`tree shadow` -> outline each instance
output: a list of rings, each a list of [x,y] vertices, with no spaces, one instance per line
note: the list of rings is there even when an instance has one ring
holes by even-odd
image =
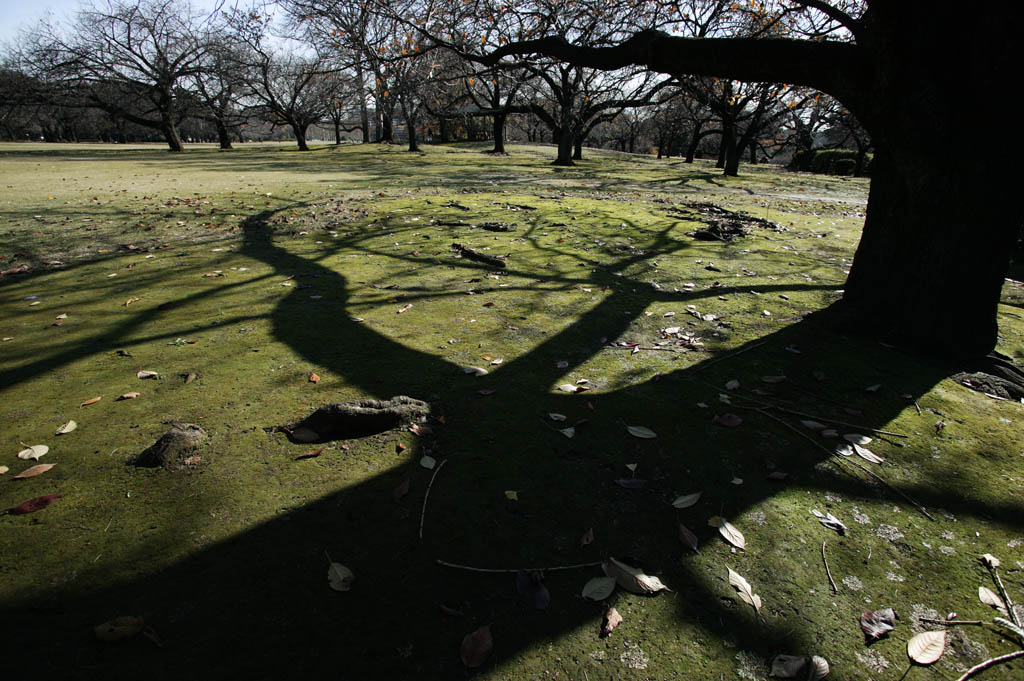
[[[810,650],[819,642],[799,611],[801,589],[766,547],[782,539],[772,527],[747,529],[751,551],[759,550],[776,595],[760,622],[709,569],[709,557],[721,554],[717,532],[703,524],[710,514],[736,519],[784,488],[799,488],[906,504],[889,489],[842,464],[756,409],[763,403],[881,429],[945,376],[944,368],[844,334],[843,311],[834,305],[722,355],[692,363],[639,384],[613,389],[594,380],[594,391],[570,394],[552,390],[597,353],[630,353],[600,340],[619,338],[653,301],[690,302],[742,290],[725,286],[694,292],[635,291],[623,283],[627,268],[685,245],[660,232],[645,251],[587,273],[587,281],[613,291],[575,321],[484,377],[475,377],[437,356],[412,349],[353,318],[352,284],[344,273],[275,244],[269,221],[281,207],[247,219],[242,254],[333,294],[314,310],[299,303],[308,291],[295,290],[277,304],[271,316],[274,337],[314,364],[329,368],[364,395],[385,399],[400,393],[431,401],[441,421],[420,448],[447,463],[432,487],[423,540],[418,538],[419,510],[432,474],[413,463],[388,467],[374,477],[283,513],[227,540],[197,549],[191,556],[163,570],[93,591],[65,584],[37,602],[8,604],[7,619],[19,628],[8,640],[41,678],[174,678],[189,674],[233,678],[294,678],[340,672],[358,677],[396,679],[463,677],[457,644],[467,632],[490,622],[497,645],[486,669],[507,668],[524,652],[585,626],[596,628],[602,607],[576,597],[596,569],[548,573],[553,605],[544,613],[531,612],[516,600],[512,576],[474,573],[439,566],[437,560],[489,568],[554,566],[627,556],[676,590],[657,598],[671,599],[681,630],[716,636],[761,654]],[[924,484],[891,483],[926,506],[1021,527],[1021,507],[988,501],[965,480],[935,475]],[[92,640],[91,625],[125,613],[145,614],[166,642],[159,650],[140,640],[109,647]],[[326,588],[324,549],[358,575],[354,590],[340,595]],[[683,520],[698,534],[705,553],[686,553],[676,541],[676,520]],[[570,440],[554,429],[536,436],[550,412],[564,413],[578,434]],[[704,490],[702,505],[678,514],[668,505],[677,493]],[[726,380],[735,376],[762,392],[737,391],[731,405],[718,401]],[[647,425],[660,435],[654,440],[630,439],[625,425]],[[332,248],[372,250],[358,233],[341,238]],[[620,485],[632,462],[647,483],[641,490]],[[714,418],[730,411],[743,416],[743,428],[726,428]],[[470,262],[451,259],[441,263],[479,275],[488,270]],[[405,503],[393,502],[393,489],[407,478],[413,482]],[[547,282],[575,286],[580,278],[556,270]],[[863,387],[884,377],[885,391],[865,395]],[[598,541],[580,547],[579,535],[593,527]],[[462,292],[422,291],[418,302]],[[781,483],[763,479],[772,470],[789,474]],[[758,376],[787,376],[783,383],[759,383]],[[175,536],[183,536],[191,520],[185,512]],[[23,371],[48,371],[56,358]],[[777,291],[830,287],[779,285]],[[507,499],[505,490],[518,490],[518,502]],[[441,605],[465,616],[444,615]],[[751,484],[730,484],[738,476]]]

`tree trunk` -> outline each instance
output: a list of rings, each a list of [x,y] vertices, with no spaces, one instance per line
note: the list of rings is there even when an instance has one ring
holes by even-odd
[[[558,146],[558,150],[556,159],[552,165],[561,166],[573,166],[574,164],[572,159],[573,145],[574,140],[571,130],[564,127],[556,138]]]
[[[370,142],[370,132],[369,115],[366,100],[366,91],[364,85],[363,68],[357,65],[356,70],[356,80],[355,84],[359,93],[360,127],[362,135],[364,145]]]
[[[341,130],[341,125],[339,119],[335,119],[333,122],[334,127],[335,141],[335,145],[342,145]]]
[[[582,160],[582,150],[583,138],[579,137],[574,140],[573,145],[573,149],[572,160]]]
[[[292,124],[292,128],[297,142],[299,151],[309,151],[306,139],[306,126],[301,126],[297,124]]]
[[[169,150],[173,152],[183,152],[183,145],[174,122],[169,117],[164,119],[161,131],[166,141],[169,146]]]
[[[219,148],[222,150],[232,150],[232,145],[229,130],[222,120],[215,120],[215,126],[218,134]]]
[[[441,118],[439,122],[439,126],[440,142],[443,144],[448,144],[450,141],[450,136],[449,123],[447,119]]]
[[[720,163],[717,167],[722,167],[724,176],[738,176],[739,161],[741,150],[737,143],[735,126],[733,122],[729,121],[724,127],[720,152]]]
[[[498,114],[493,117],[493,123],[492,130],[493,132],[494,146],[491,153],[499,154],[506,154],[504,142],[504,133],[506,118],[506,114]]]
[[[685,163],[693,163],[696,152],[702,138],[701,131],[704,124],[700,121],[694,128],[687,151],[685,159]]]
[[[752,140],[749,144],[750,160],[751,165],[757,165],[757,145],[756,141]]]
[[[408,143],[408,152],[419,152],[420,150],[417,141],[416,130],[415,123],[407,119]]]
[[[390,144],[394,142],[394,132],[392,120],[389,112],[385,112],[382,114],[381,127],[381,133],[379,142]]]

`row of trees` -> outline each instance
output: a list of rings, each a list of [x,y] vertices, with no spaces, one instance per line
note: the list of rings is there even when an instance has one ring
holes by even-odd
[[[467,53],[468,42],[479,40],[479,49],[493,48],[542,32],[574,35],[585,44],[601,44],[628,26],[657,24],[676,16],[675,29],[705,38],[727,30],[749,30],[749,16],[725,2],[693,2],[685,17],[656,2],[639,14],[624,2],[569,3],[541,0],[494,12],[489,5],[466,2],[435,6],[432,2],[370,3],[354,0],[281,0],[279,4],[201,14],[181,0],[110,0],[84,7],[70,26],[43,24],[22,36],[0,74],[0,128],[12,139],[28,128],[38,129],[48,139],[75,138],[75,127],[122,139],[130,129],[160,135],[175,152],[183,149],[182,138],[215,136],[226,149],[245,126],[261,121],[288,128],[303,151],[310,126],[328,126],[339,143],[343,133],[358,131],[363,141],[394,141],[396,122],[404,127],[412,151],[425,130],[446,142],[456,128],[480,130],[494,142],[493,152],[503,153],[506,136],[557,143],[556,164],[567,165],[580,158],[585,143],[633,152],[655,147],[659,155],[683,155],[690,161],[701,151],[718,154],[719,166],[732,175],[745,155],[754,161],[824,145],[856,145],[866,153],[871,143],[848,111],[832,99],[807,89],[779,84],[755,84],[678,74],[661,75],[638,66],[606,71],[541,58],[519,59],[512,63],[482,64]],[[481,23],[470,32],[441,33],[414,18],[442,12],[449,25],[464,25],[470,18]]]

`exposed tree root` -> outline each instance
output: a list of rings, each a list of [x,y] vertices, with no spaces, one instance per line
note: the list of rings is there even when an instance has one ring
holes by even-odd
[[[321,442],[367,436],[411,424],[429,415],[431,407],[428,403],[405,396],[395,396],[388,400],[366,400],[327,404],[320,407],[306,418],[292,425],[274,429],[286,431],[293,440],[303,442]]]
[[[483,263],[492,266],[502,268],[506,267],[506,261],[501,257],[484,254],[462,245],[458,243],[453,243],[451,248],[457,252],[461,257]]]
[[[966,387],[983,393],[1004,399],[1016,401],[1024,399],[1024,372],[1016,366],[1006,357],[997,353],[992,353],[986,357],[973,363],[962,371],[954,374],[951,378]]]
[[[173,422],[171,428],[152,445],[141,453],[134,459],[133,464],[142,467],[163,467],[167,468],[181,463],[185,457],[199,447],[208,438],[207,434],[200,426],[189,423]]]

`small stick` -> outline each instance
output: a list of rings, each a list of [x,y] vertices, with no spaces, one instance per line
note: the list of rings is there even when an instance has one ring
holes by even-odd
[[[923,414],[921,407],[919,405],[915,399],[914,404],[914,405],[916,409],[919,416]]]
[[[998,574],[997,568],[990,566],[986,561],[986,566],[998,587],[1009,616],[1013,623],[1019,627],[1021,626],[1021,623],[1012,601],[1007,593],[1002,581]]]
[[[823,540],[822,547],[822,555],[824,564],[829,581],[834,593],[838,593],[838,589],[835,583],[833,578],[828,564],[826,555],[825,551],[826,547],[826,541]]]
[[[498,569],[488,568],[481,568],[450,563],[437,558],[436,563],[442,566],[474,572],[497,574],[517,573],[521,571],[533,572],[536,571],[547,572],[578,569],[598,566],[602,565],[603,561],[593,562],[573,565],[549,567],[535,568]]]
[[[1024,656],[1024,650],[1018,650],[1018,651],[994,658],[992,658],[973,667],[963,674],[957,681],[965,681],[988,668],[996,665],[1005,662]]]
[[[985,626],[989,623],[978,620],[971,621],[965,620],[947,620],[918,617],[919,621],[922,622],[946,626],[966,625],[979,626]]]
[[[687,350],[676,350],[672,348],[639,346],[605,346],[605,349],[629,350],[632,351],[637,349],[647,351],[662,351],[677,354],[684,354]]]
[[[429,482],[424,496],[419,529],[419,539],[423,539],[423,529],[424,525],[426,508],[430,490],[436,477],[447,461],[445,458],[436,468]]]
[[[749,350],[765,345],[768,341],[765,341],[753,344],[720,358],[711,361],[695,369],[698,371],[703,370],[710,366],[711,366],[727,359],[730,359]]]

